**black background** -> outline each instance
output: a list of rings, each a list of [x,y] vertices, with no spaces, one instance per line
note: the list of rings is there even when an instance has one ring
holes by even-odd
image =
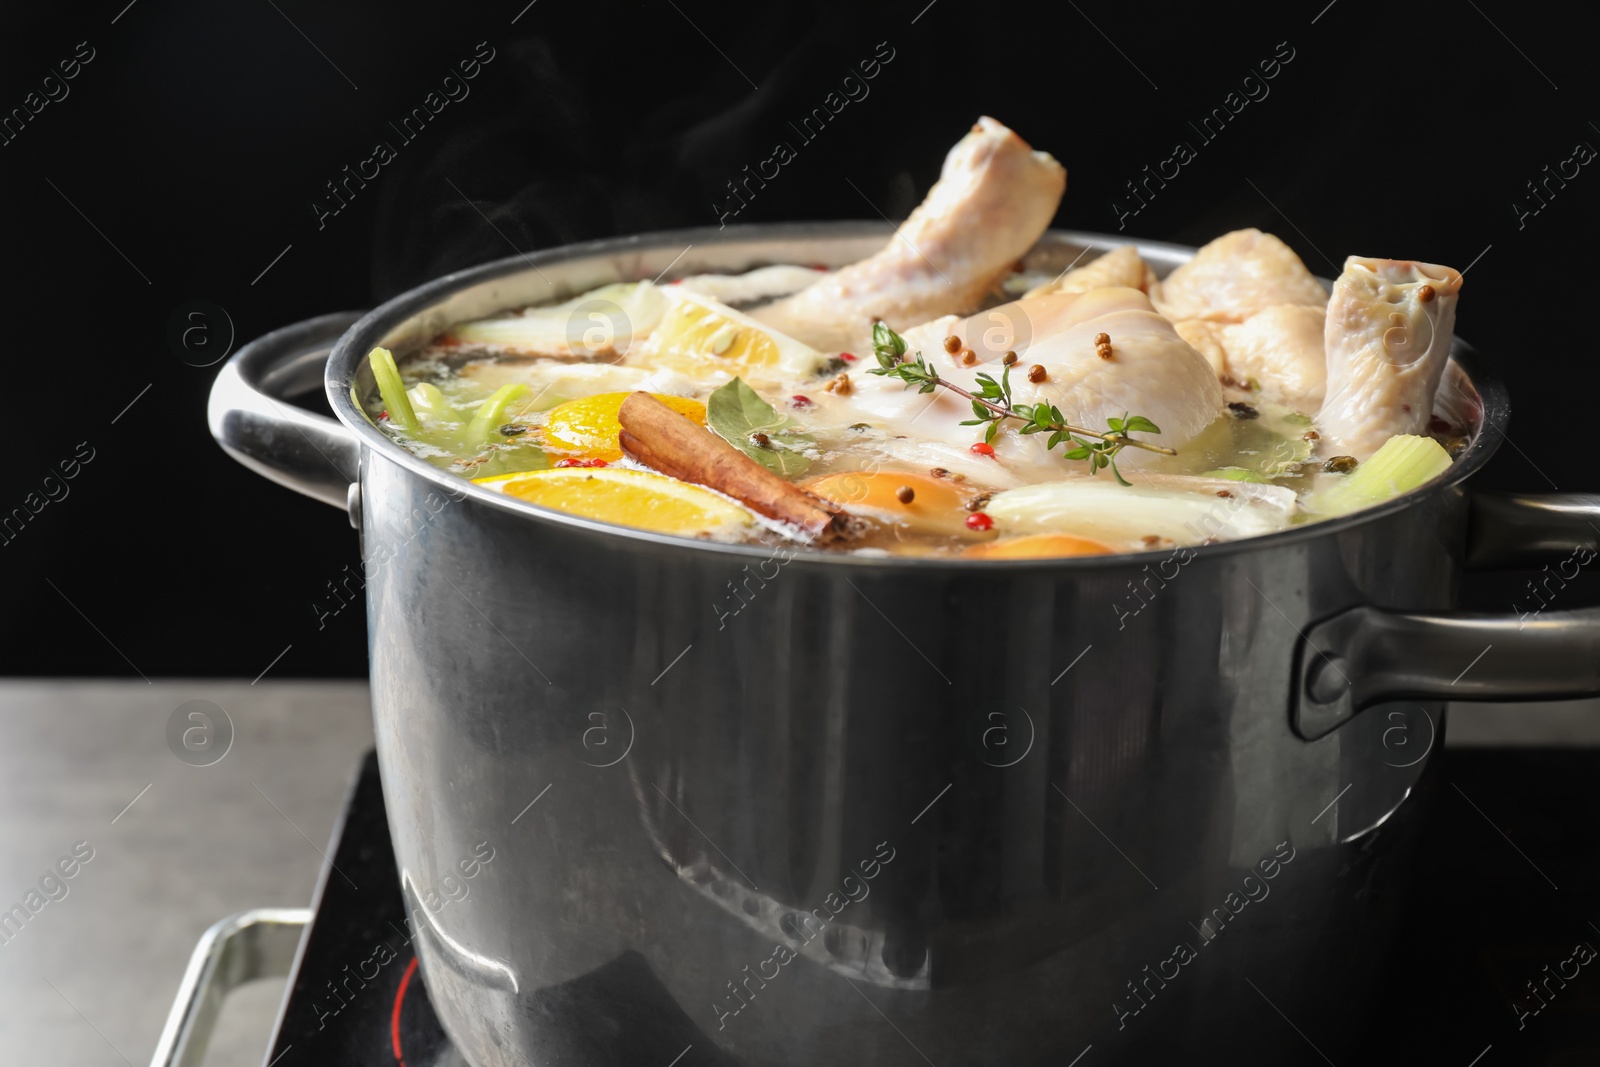
[[[740,214],[738,222],[903,216],[933,181],[945,152],[979,114],[992,114],[1065,163],[1071,178],[1057,226],[1115,232],[1111,196],[1186,139],[1199,152],[1123,232],[1195,244],[1242,225],[1276,231],[1324,276],[1347,254],[1416,257],[1468,268],[1457,331],[1487,353],[1510,384],[1517,417],[1482,485],[1535,490],[1593,490],[1594,285],[1589,263],[1599,177],[1586,168],[1521,225],[1511,202],[1582,141],[1600,147],[1589,36],[1561,10],[1489,0],[1403,5],[1360,0],[1295,4],[1151,6],[1088,0],[1036,10],[961,0],[756,5],[694,1],[311,5],[303,0],[243,0],[221,4],[115,0],[0,15],[0,110],[8,113],[84,40],[96,56],[0,153],[7,319],[0,511],[10,512],[85,440],[96,458],[0,551],[4,674],[255,676],[289,645],[273,676],[361,675],[365,669],[363,613],[355,606],[320,624],[311,603],[357,556],[344,515],[279,488],[233,464],[208,437],[204,405],[214,370],[186,366],[166,340],[173,312],[194,298],[221,305],[242,341],[303,317],[376,303],[447,269],[574,240],[713,223],[725,181],[757,162],[884,40],[895,52],[861,101],[851,104]],[[388,130],[483,40],[496,57],[412,144]],[[1189,130],[1282,42],[1295,57],[1211,144]],[[399,157],[320,230],[310,203],[384,138]],[[1526,575],[1473,579],[1468,603],[1504,612]]]

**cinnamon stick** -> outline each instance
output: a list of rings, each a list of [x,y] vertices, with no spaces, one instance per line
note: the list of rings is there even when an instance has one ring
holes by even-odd
[[[852,515],[774,474],[719,437],[658,401],[642,390],[629,396],[620,407],[620,446],[626,454],[642,464],[668,476],[714,489],[767,517],[800,528],[822,544],[832,544],[858,535],[860,522]]]

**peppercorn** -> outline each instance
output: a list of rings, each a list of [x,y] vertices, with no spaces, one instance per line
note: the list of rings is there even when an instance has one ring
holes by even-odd
[[[1302,435],[1302,439],[1306,441],[1316,441],[1320,439],[1320,436],[1316,430],[1308,430]]]
[[[947,468],[935,467],[930,470],[931,477],[942,478],[947,477],[950,473]]]
[[[905,485],[900,485],[895,492],[896,498],[903,504],[911,504],[915,497],[915,491],[911,486]]]
[[[946,352],[950,354],[956,354],[962,347],[962,343],[958,337],[954,335],[948,335],[944,340],[943,345]]]
[[[960,357],[962,365],[967,366],[971,366],[978,362],[978,358],[973,350],[966,349],[961,352]]]
[[[980,455],[993,456],[994,450],[992,446],[984,442],[979,442],[971,445],[969,450]]]
[[[1042,383],[1047,379],[1048,374],[1045,368],[1040,364],[1036,364],[1030,367],[1027,375],[1028,379],[1032,383]]]
[[[1259,417],[1259,411],[1250,405],[1242,402],[1230,402],[1227,406],[1234,417],[1243,420],[1255,419]]]
[[[1096,335],[1094,339],[1094,344],[1097,346],[1108,345],[1110,342],[1109,334],[1102,332]]]
[[[1016,351],[1008,350],[1004,355],[1002,362],[1004,366],[1009,367],[1017,363],[1018,357]]]
[[[1330,458],[1322,465],[1325,472],[1345,474],[1355,469],[1359,463],[1355,457],[1344,455]]]
[[[763,432],[758,431],[751,434],[750,439],[753,444],[763,449],[771,449],[771,443],[769,435]]]
[[[513,423],[509,423],[503,425],[498,428],[498,432],[503,436],[512,437],[525,433],[528,427]]]
[[[977,531],[987,531],[993,528],[994,522],[990,516],[982,512],[977,512],[967,516],[965,523],[968,528]]]
[[[1435,290],[1429,285],[1424,284],[1418,288],[1416,294],[1419,301],[1423,303],[1431,302],[1435,295]]]

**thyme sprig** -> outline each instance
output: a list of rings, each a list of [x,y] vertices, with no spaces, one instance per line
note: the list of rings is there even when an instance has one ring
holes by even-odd
[[[1069,441],[1076,446],[1064,452],[1065,459],[1088,461],[1091,475],[1108,466],[1119,484],[1130,485],[1116,467],[1115,457],[1126,446],[1173,456],[1176,451],[1131,437],[1132,432],[1161,433],[1158,426],[1143,416],[1108,417],[1106,431],[1098,432],[1069,424],[1058,407],[1048,403],[1014,404],[1009,381],[1010,366],[1006,366],[998,383],[988,372],[977,374],[977,392],[969,391],[944,378],[928,365],[920,351],[907,360],[905,339],[884,323],[874,323],[873,340],[878,367],[869,369],[872,374],[896,378],[926,394],[943,387],[971,401],[974,418],[960,425],[984,425],[983,442],[991,444],[1005,419],[1021,421],[1020,434],[1048,433],[1047,450]]]

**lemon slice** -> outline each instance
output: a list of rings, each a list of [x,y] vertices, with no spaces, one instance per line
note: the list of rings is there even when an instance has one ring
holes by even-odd
[[[620,407],[631,394],[627,392],[613,392],[584,397],[561,404],[551,410],[545,423],[544,442],[552,448],[586,458],[614,461],[622,458],[619,436],[621,431],[619,416]],[[665,394],[650,394],[657,400],[702,426],[706,425],[706,406],[699,401]]]
[[[754,517],[745,509],[708,489],[655,473],[622,468],[593,468],[569,467],[475,479],[475,483],[531,503],[591,519],[680,536],[725,538],[750,526]]]
[[[696,379],[715,371],[749,380],[768,381],[809,377],[817,373],[826,361],[824,354],[702,294],[677,288],[662,319],[644,347],[641,364],[669,368]]]

